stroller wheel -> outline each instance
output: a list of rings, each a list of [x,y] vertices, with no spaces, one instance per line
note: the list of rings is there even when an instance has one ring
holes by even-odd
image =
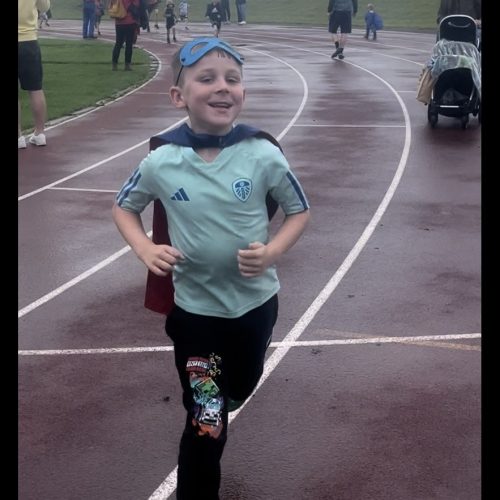
[[[468,114],[461,116],[461,128],[465,130],[468,126],[469,118]]]
[[[434,105],[433,107],[432,102],[430,102],[428,106],[427,114],[428,116],[428,122],[433,129],[436,125],[438,121],[438,115],[436,111],[434,109]]]
[[[438,117],[437,113],[430,113],[429,111],[428,116],[428,121],[431,127],[434,129],[438,121]]]

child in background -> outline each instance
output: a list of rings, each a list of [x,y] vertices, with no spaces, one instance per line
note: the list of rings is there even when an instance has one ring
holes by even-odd
[[[46,23],[44,24],[48,27],[50,27],[50,25],[48,21],[49,17],[48,13],[50,12],[48,11],[38,11],[38,17],[39,29],[42,29],[43,24]]]
[[[367,6],[367,11],[365,15],[366,31],[364,38],[369,39],[370,32],[374,33],[373,34],[373,40],[377,40],[377,30],[383,29],[383,23],[382,19],[379,14],[375,12],[373,4],[369,3]]]
[[[189,30],[188,26],[187,26],[189,21],[188,16],[188,11],[189,3],[185,1],[181,1],[179,4],[179,19],[185,23],[185,30]]]
[[[242,124],[234,125],[243,107],[245,96],[242,71],[243,57],[228,44],[217,38],[196,38],[183,46],[172,58],[172,85],[169,98],[175,107],[186,111],[190,122],[159,137],[164,143],[146,156],[120,190],[113,208],[113,219],[120,233],[149,271],[160,278],[173,273],[174,304],[167,316],[165,331],[173,341],[175,364],[183,392],[182,401],[187,413],[179,448],[176,499],[217,499],[221,476],[220,463],[228,434],[228,413],[241,407],[251,395],[262,376],[266,352],[278,314],[278,292],[280,285],[276,270],[276,263],[299,239],[309,220],[309,205],[301,186],[274,138],[259,129]],[[167,216],[169,244],[157,243],[146,234],[140,215],[154,199],[161,203]],[[268,196],[281,207],[284,217],[280,227],[271,236],[267,200]]]
[[[167,41],[168,45],[171,43],[170,38],[171,31],[173,36],[173,41],[175,42],[177,41],[176,37],[176,33],[175,26],[177,21],[174,9],[175,9],[175,5],[173,1],[167,0],[165,12],[164,14],[166,19]]]
[[[219,0],[214,0],[208,4],[206,10],[205,17],[209,19],[212,27],[214,28],[214,36],[218,37],[220,32],[222,20],[222,9]]]

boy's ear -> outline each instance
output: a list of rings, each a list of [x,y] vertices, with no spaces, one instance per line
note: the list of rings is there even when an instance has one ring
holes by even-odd
[[[169,91],[169,93],[170,99],[173,105],[177,108],[185,108],[186,106],[182,95],[182,91],[180,87],[176,86],[172,86]]]

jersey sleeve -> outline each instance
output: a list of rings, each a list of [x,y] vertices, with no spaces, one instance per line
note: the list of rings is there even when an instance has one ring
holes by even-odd
[[[140,214],[157,196],[153,188],[154,184],[152,181],[154,166],[154,152],[151,152],[139,165],[123,185],[118,193],[116,197],[116,202],[119,207],[125,210]]]
[[[267,166],[266,166],[269,178],[269,193],[273,199],[277,202],[286,215],[290,215],[302,212],[309,209],[309,203],[300,182],[291,170],[287,160],[281,151],[273,145],[268,143],[268,151],[266,160]]]

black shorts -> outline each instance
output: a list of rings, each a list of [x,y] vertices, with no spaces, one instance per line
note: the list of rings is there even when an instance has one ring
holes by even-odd
[[[43,72],[40,47],[37,40],[32,41],[18,42],[18,78],[21,88],[26,91],[35,91],[42,90]]]
[[[334,11],[331,15],[329,19],[329,27],[328,31],[331,33],[337,33],[339,26],[341,33],[351,33],[352,29],[352,13],[349,11]]]

